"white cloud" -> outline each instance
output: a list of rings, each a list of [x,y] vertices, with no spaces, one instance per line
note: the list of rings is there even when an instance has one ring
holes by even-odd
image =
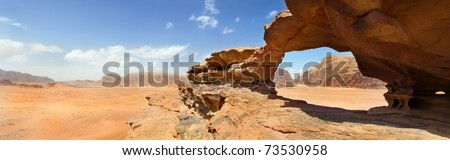
[[[62,53],[63,51],[64,50],[59,47],[54,45],[46,45],[38,43],[31,43],[29,44],[12,40],[8,39],[0,39],[0,58],[5,60],[7,62],[24,62],[26,61],[28,56],[31,55],[49,53]]]
[[[216,15],[220,13],[219,9],[217,9],[215,4],[215,0],[205,0],[204,6],[204,10],[202,15],[197,17],[193,15],[188,19],[190,20],[199,22],[199,28],[205,28],[209,27],[212,28],[216,28],[219,22],[215,17],[209,15]]]
[[[215,1],[213,0],[205,0],[205,4],[204,13],[211,14],[219,14],[220,12],[215,6]]]
[[[165,59],[173,57],[174,55],[186,52],[187,48],[188,48],[189,44],[185,45],[175,45],[164,47],[154,47],[146,45],[139,48],[129,50],[129,52],[143,58],[156,59]]]
[[[124,53],[130,53],[130,56],[135,56],[129,58],[137,60],[138,59],[134,57],[145,58],[151,60],[163,59],[167,59],[172,57],[177,54],[181,53],[186,52],[187,48],[188,48],[189,44],[185,45],[175,45],[164,47],[154,47],[146,45],[138,48],[128,49],[122,45],[112,46],[95,50],[94,49],[84,50],[79,49],[73,50],[65,55],[65,59],[70,61],[81,62],[87,63],[87,64],[100,66],[107,62],[111,61],[115,61],[119,62],[123,61]]]
[[[119,61],[123,60],[123,55],[126,51],[126,48],[120,45],[117,45],[99,49],[98,50],[92,49],[86,50],[76,49],[66,54],[64,58],[67,60],[77,62],[83,62],[87,64],[93,65],[100,66],[107,62],[112,61]]]
[[[27,45],[29,46],[31,54],[32,53],[59,53],[63,52],[63,49],[57,46],[53,45],[51,45],[47,46],[42,44],[36,43],[31,44]]]
[[[26,62],[28,58],[26,55],[15,55],[11,56],[5,59],[6,62],[15,62],[13,63],[22,62]]]
[[[46,56],[36,56],[32,55],[45,52],[56,52],[63,51],[59,46],[45,45],[38,43],[31,43],[29,44],[6,39],[0,39],[0,68],[9,70],[18,71],[39,75],[48,76],[57,80],[65,80],[88,79],[99,80],[103,75],[102,70],[103,66],[106,62],[115,61],[124,64],[124,53],[130,53],[130,61],[141,62],[146,68],[146,62],[154,62],[155,69],[160,69],[162,61],[171,61],[173,56],[179,53],[186,53],[186,52],[190,44],[182,45],[175,45],[154,47],[147,45],[135,48],[127,48],[121,45],[107,47],[96,49],[75,49],[62,56],[54,56],[50,55]],[[122,64],[120,68],[111,68],[110,70],[114,71],[117,73],[123,73],[123,68]],[[136,68],[132,67],[132,72]]]
[[[46,45],[38,43],[32,43],[28,44],[8,39],[0,39],[0,55],[10,55],[27,54],[31,54],[52,53],[62,53],[63,49],[55,45]]]
[[[171,29],[175,26],[174,25],[172,22],[168,22],[166,25],[166,29],[170,30]]]
[[[85,51],[78,49],[73,50],[64,56],[66,60],[67,60],[83,62],[89,61],[93,61],[97,60],[101,58],[102,51],[106,49],[100,49],[99,51],[93,50],[89,50]],[[114,53],[110,51],[109,52],[105,52],[111,55],[115,54]],[[124,49],[123,52],[119,52],[123,54],[124,53]]]
[[[25,51],[26,46],[24,43],[11,40],[7,39],[0,39],[0,55],[12,55],[23,54]]]
[[[240,18],[238,16],[235,20],[236,23],[240,22]]]
[[[226,27],[223,31],[222,33],[225,34],[233,33],[235,30],[236,29],[228,29],[228,27]]]
[[[215,17],[206,16],[204,15],[196,17],[197,16],[192,15],[189,19],[189,20],[194,21],[200,22],[199,26],[197,27],[201,28],[205,28],[208,27],[208,26],[212,28],[216,28],[218,24],[219,23],[217,19],[215,19]]]
[[[0,17],[0,23],[2,23],[10,25],[21,28],[26,30],[28,28],[26,27],[20,23],[6,17]]]
[[[268,19],[274,18],[278,13],[278,11],[274,10],[270,12],[266,17]]]

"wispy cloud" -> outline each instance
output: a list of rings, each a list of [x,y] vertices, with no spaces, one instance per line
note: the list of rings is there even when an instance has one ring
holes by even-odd
[[[152,62],[155,70],[161,69],[161,62],[171,61],[174,55],[178,54],[182,55],[187,52],[187,50],[190,44],[184,45],[153,46],[147,45],[135,48],[129,48],[123,45],[117,45],[94,49],[75,49],[69,52],[64,56],[64,60],[72,63],[66,63],[71,67],[75,67],[76,71],[80,71],[78,73],[70,74],[62,79],[81,79],[78,77],[87,77],[91,79],[99,79],[103,75],[102,70],[103,66],[108,62],[114,61],[123,64],[124,62],[124,53],[130,53],[130,61],[139,62],[145,65],[148,62]],[[112,68],[110,70],[120,74],[124,72],[124,67],[120,66],[119,68]],[[136,71],[134,67],[133,66],[132,72]],[[59,70],[70,70],[65,68]]]
[[[270,12],[266,17],[268,19],[274,18],[278,13],[278,11],[274,10]]]
[[[40,53],[62,53],[63,51],[63,49],[55,45],[45,45],[38,43],[28,44],[30,52],[33,53],[39,54]]]
[[[174,24],[172,22],[168,22],[166,25],[166,29],[169,30],[173,28],[174,28]]]
[[[212,15],[216,15],[220,13],[219,9],[217,9],[215,4],[215,0],[205,0],[204,6],[204,10],[201,16],[196,17],[195,15],[191,15],[189,19],[191,21],[196,21],[199,23],[198,27],[201,28],[205,28],[209,27],[212,28],[216,28],[219,23],[219,21]]]
[[[0,55],[4,55],[8,56],[11,55],[24,54],[26,46],[26,44],[21,42],[11,40],[7,39],[0,39]]]
[[[32,55],[48,53],[62,53],[63,49],[55,45],[46,45],[39,43],[28,43],[20,42],[8,39],[0,39],[0,57],[6,61],[7,62],[22,62],[26,61],[28,56]]]
[[[209,14],[218,14],[221,12],[216,8],[215,4],[215,0],[205,0],[205,4],[204,13]]]
[[[28,57],[25,55],[15,55],[11,56],[5,59],[5,62],[9,62],[18,63],[26,62],[28,61]]]
[[[147,45],[142,46],[138,48],[134,48],[128,49],[122,45],[111,46],[103,48],[97,49],[90,49],[86,50],[76,49],[66,54],[64,58],[67,60],[77,62],[82,62],[91,65],[100,66],[110,61],[117,61],[119,62],[123,60],[123,53],[129,53],[133,56],[139,58],[144,58],[148,60],[168,59],[174,56],[174,55],[186,52],[187,48],[188,48],[189,44],[186,45],[174,45],[163,47],[154,47]]]
[[[132,53],[139,57],[143,58],[154,59],[165,59],[172,58],[174,55],[179,54],[185,53],[190,44],[185,44],[187,45],[174,45],[162,47],[153,47],[148,45],[142,46],[142,47],[129,50],[126,52]]]
[[[201,28],[205,28],[208,27],[212,28],[216,28],[218,24],[219,23],[217,19],[214,18],[216,17],[206,16],[204,15],[196,17],[197,16],[192,15],[189,19],[189,20],[194,21],[195,21],[199,22],[199,26],[197,27]]]
[[[227,26],[223,31],[222,33],[225,34],[233,33],[235,30],[236,29],[229,29]]]
[[[1,17],[0,15],[0,23],[6,24],[21,28],[26,30],[28,28],[26,27],[20,23],[15,21],[15,20],[10,19],[6,17]]]
[[[63,49],[55,45],[46,45],[39,43],[25,43],[12,40],[8,39],[0,39],[0,55],[10,55],[27,54],[31,54],[52,53],[59,53],[63,52]]]
[[[238,16],[235,20],[236,23],[240,22],[240,18]]]

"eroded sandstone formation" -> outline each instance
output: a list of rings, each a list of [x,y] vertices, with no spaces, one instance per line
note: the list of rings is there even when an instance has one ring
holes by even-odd
[[[357,62],[353,56],[334,56],[330,55],[323,58],[320,64],[316,65],[308,70],[304,72],[302,76],[298,77],[297,82],[311,87],[319,86],[330,87],[344,87],[351,88],[374,89],[385,89],[386,83],[378,79],[367,77],[362,75],[358,68]]]
[[[374,109],[370,113],[375,114],[398,113],[414,115],[450,122],[450,49],[450,31],[450,1],[436,0],[298,0],[285,0],[289,10],[281,12],[270,25],[265,26],[266,31],[264,37],[267,45],[259,48],[231,49],[216,53],[204,62],[189,71],[189,80],[200,83],[214,83],[218,82],[234,84],[244,82],[248,84],[263,82],[270,82],[277,67],[282,60],[286,52],[304,50],[321,47],[329,47],[339,51],[350,51],[354,54],[360,70],[363,75],[380,79],[387,82],[389,91],[384,95],[389,104],[387,108]]]
[[[239,88],[223,85],[212,85],[194,84],[179,87],[179,97],[169,92],[166,96],[157,93],[148,95],[149,106],[143,114],[128,121],[131,129],[126,139],[156,139],[209,140],[213,139],[220,140],[239,140],[268,139],[273,140],[296,139],[355,139],[359,140],[368,139],[448,139],[450,135],[450,129],[449,124],[410,116],[386,115],[369,116],[364,112],[309,104],[304,101],[287,99],[271,94],[263,94],[244,87]]]

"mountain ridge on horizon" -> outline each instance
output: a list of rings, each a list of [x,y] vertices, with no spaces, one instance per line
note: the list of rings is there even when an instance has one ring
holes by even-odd
[[[37,76],[32,74],[19,72],[15,71],[7,71],[0,69],[0,80],[9,80],[13,82],[32,83],[46,83],[55,82],[55,80],[45,76]]]

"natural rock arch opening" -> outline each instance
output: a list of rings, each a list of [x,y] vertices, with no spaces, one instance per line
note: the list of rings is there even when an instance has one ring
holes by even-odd
[[[311,104],[323,106],[330,106],[350,110],[366,110],[378,106],[388,106],[383,97],[383,93],[386,92],[385,82],[377,79],[363,76],[359,70],[356,61],[351,52],[339,52],[331,48],[325,47],[313,49],[302,51],[294,51],[285,53],[283,60],[280,64],[279,68],[286,70],[291,74],[294,80],[295,87],[289,87],[285,88],[277,86],[278,95],[289,99],[306,101]],[[339,72],[331,74],[330,79],[327,79],[327,69],[334,69]],[[284,81],[278,82],[276,79],[278,75],[276,72],[274,80],[277,85]],[[327,61],[330,61],[331,66],[327,68]],[[337,79],[342,79],[344,84],[340,83]],[[327,80],[329,80],[331,85],[327,86]],[[327,55],[332,58],[327,59]],[[337,64],[343,64],[341,67]],[[317,81],[321,83],[316,84]]]
[[[386,83],[378,79],[364,76],[359,70],[358,65],[355,58],[351,52],[339,52],[331,48],[325,47],[301,51],[287,52],[284,56],[283,60],[280,64],[278,70],[286,70],[289,75],[293,77],[295,86],[300,85],[305,85],[309,87],[319,87],[317,86],[328,87],[357,88],[364,89],[385,89]],[[277,71],[275,74],[274,80],[277,84],[276,79],[279,73]]]

